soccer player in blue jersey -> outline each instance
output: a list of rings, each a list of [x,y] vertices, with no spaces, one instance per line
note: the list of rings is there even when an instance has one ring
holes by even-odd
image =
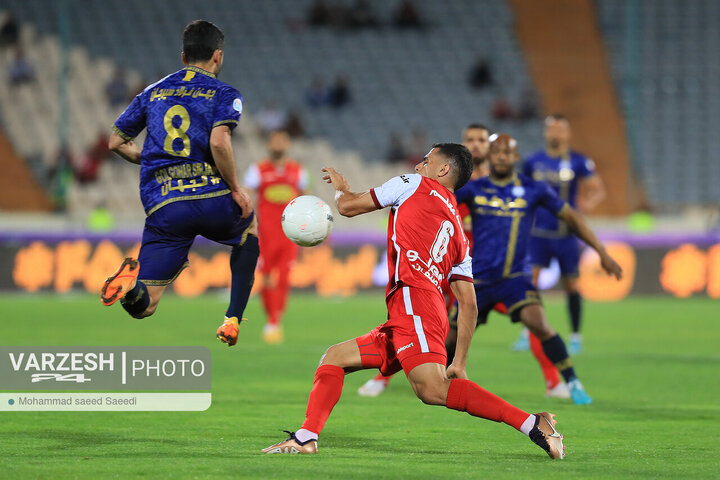
[[[523,169],[524,174],[536,180],[547,182],[559,196],[572,207],[584,212],[592,211],[605,197],[605,190],[602,181],[595,171],[594,163],[585,155],[570,149],[571,131],[568,118],[561,114],[552,114],[545,119],[545,129],[546,149],[538,151],[526,158]],[[549,267],[553,258],[557,259],[561,271],[563,286],[567,295],[569,316],[572,331],[569,344],[570,353],[580,353],[582,346],[582,338],[580,333],[581,317],[581,298],[578,288],[578,267],[580,256],[580,246],[577,239],[562,220],[542,209],[537,212],[533,226],[529,250],[533,271],[533,281],[536,285],[541,269]],[[516,344],[516,349],[522,349],[527,344],[522,335]]]
[[[572,399],[578,405],[592,402],[576,375],[564,342],[547,321],[538,292],[532,282],[530,267],[526,258],[532,223],[536,212],[542,207],[562,219],[572,231],[598,252],[604,270],[618,278],[622,276],[622,271],[578,213],[558,196],[546,183],[536,181],[515,171],[515,164],[519,158],[516,139],[506,134],[495,134],[490,137],[490,175],[469,182],[456,192],[457,202],[468,204],[472,217],[474,241],[472,255],[472,265],[478,308],[478,325],[486,323],[489,313],[498,302],[505,304],[513,322],[521,322],[540,339],[545,354],[555,364],[568,385]],[[449,358],[454,350],[457,332],[451,329],[446,343]]]
[[[230,135],[238,123],[242,110],[242,96],[237,90],[217,79],[223,64],[224,35],[218,27],[207,21],[195,20],[184,29],[182,60],[186,67],[149,86],[138,95],[115,122],[108,147],[127,161],[140,165],[140,196],[147,215],[138,259],[126,258],[120,267],[104,284],[101,294],[102,303],[109,306],[119,300],[126,311],[135,318],[143,318],[154,314],[166,287],[188,266],[188,252],[196,236],[200,235],[231,247],[230,265],[232,276],[230,303],[217,336],[231,347],[237,342],[238,328],[253,284],[255,267],[259,253],[256,222],[250,198],[240,187],[235,165]],[[146,127],[147,135],[142,149],[132,140]]]

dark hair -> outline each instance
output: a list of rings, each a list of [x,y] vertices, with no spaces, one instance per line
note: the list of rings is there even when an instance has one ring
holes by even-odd
[[[488,134],[492,133],[492,132],[488,127],[483,124],[475,122],[476,123],[472,123],[465,127],[464,131],[470,130],[473,129],[479,129],[484,130],[488,132]]]
[[[186,26],[183,33],[183,50],[185,57],[187,63],[192,63],[206,61],[210,60],[215,50],[223,49],[224,41],[224,36],[221,30],[213,24],[204,20],[195,20]]]
[[[472,157],[468,149],[463,145],[455,143],[435,143],[432,147],[437,149],[448,158],[451,171],[455,179],[454,190],[456,191],[465,185],[470,178],[473,170],[473,166]]]

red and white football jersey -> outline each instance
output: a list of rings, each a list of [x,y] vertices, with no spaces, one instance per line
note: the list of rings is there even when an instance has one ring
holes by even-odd
[[[261,240],[269,240],[278,239],[282,243],[290,244],[282,232],[281,221],[282,213],[287,204],[308,187],[308,177],[305,169],[298,163],[292,160],[285,161],[283,165],[277,166],[267,159],[255,164],[251,165],[246,173],[244,181],[246,186],[258,191],[258,203],[256,210],[259,221],[258,225]]]
[[[436,181],[417,174],[406,174],[393,178],[381,186],[369,191],[377,208],[391,207],[388,230],[388,259],[389,281],[386,291],[387,297],[401,285],[432,291],[442,300],[441,286],[444,280],[473,281],[468,241],[464,233],[454,194]]]

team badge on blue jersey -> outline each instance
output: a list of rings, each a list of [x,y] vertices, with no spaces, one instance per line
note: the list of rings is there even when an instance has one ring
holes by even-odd
[[[525,195],[525,191],[524,187],[520,186],[515,186],[514,188],[513,186],[512,192],[513,196],[518,197],[522,197]]]
[[[240,113],[242,113],[243,105],[241,99],[237,98],[233,101],[233,109]]]

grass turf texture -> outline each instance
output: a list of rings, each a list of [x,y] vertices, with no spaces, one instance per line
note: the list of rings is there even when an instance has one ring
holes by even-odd
[[[495,314],[487,325],[476,332],[467,369],[472,380],[529,412],[547,410],[558,414],[558,429],[565,435],[568,455],[564,461],[553,461],[515,429],[439,407],[424,406],[415,398],[404,376],[397,376],[384,395],[376,398],[360,398],[355,391],[375,371],[359,372],[346,377],[344,394],[321,435],[319,456],[262,456],[260,449],[285,438],[282,429],[299,429],[318,359],[328,345],[363,334],[384,319],[385,311],[381,295],[362,295],[346,300],[328,300],[300,294],[291,299],[285,327],[286,343],[273,347],[260,342],[263,318],[258,300],[251,300],[238,345],[230,349],[213,338],[224,308],[224,301],[213,295],[195,299],[165,298],[154,318],[133,320],[117,305],[106,309],[95,297],[0,296],[0,337],[4,345],[208,345],[213,355],[213,404],[207,412],[43,412],[3,413],[0,425],[0,471],[5,478],[175,477],[180,478],[236,477],[261,478],[515,478],[643,477],[650,478],[717,477],[720,473],[717,436],[720,425],[720,326],[717,301],[702,299],[637,298],[614,304],[585,304],[585,351],[574,363],[595,404],[575,407],[569,401],[545,399],[541,373],[530,353],[509,351],[520,329]],[[562,334],[568,330],[564,302],[559,298],[546,301],[549,318]]]

